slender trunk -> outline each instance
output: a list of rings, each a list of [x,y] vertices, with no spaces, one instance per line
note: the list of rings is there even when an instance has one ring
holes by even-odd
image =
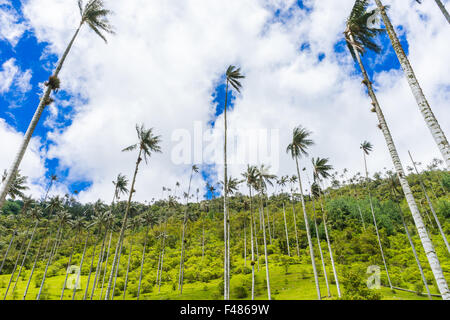
[[[266,209],[267,221],[267,225],[269,233],[269,241],[271,245],[272,243],[272,236],[270,224],[270,220],[268,208],[267,203],[266,201]]]
[[[141,265],[139,279],[138,289],[137,296],[137,300],[139,300],[141,287],[142,278],[144,262],[145,260],[145,254],[148,238],[149,228],[149,224],[147,224],[146,237],[145,235],[144,245],[142,253]]]
[[[294,225],[294,229],[296,240],[296,246],[297,256],[300,257],[299,244],[297,228],[296,217],[295,209],[294,198],[293,191],[292,194],[292,205],[293,213]]]
[[[227,155],[227,113],[228,79],[226,85],[224,113],[224,300],[229,300],[228,290],[229,280],[228,267],[227,269],[228,263],[228,238],[227,240],[228,234],[228,222],[227,199]]]
[[[410,152],[408,150],[408,153],[415,169],[417,176],[418,174],[419,183],[426,198],[426,200],[429,206],[434,218],[439,230],[445,244],[449,253],[450,253],[450,246],[447,239],[440,222],[435,211],[424,184],[420,175],[418,171],[415,163],[412,157]]]
[[[49,266],[52,258],[52,254],[54,251],[55,250],[51,250],[49,254],[49,255],[46,266],[44,272],[43,278],[41,282],[40,288],[38,294],[36,298],[36,300],[40,300],[40,296],[41,296],[44,285],[45,282],[48,269]],[[60,233],[62,226],[61,222],[58,228],[56,237],[55,242],[54,248],[56,247],[57,243],[58,236]]]
[[[364,231],[366,230],[365,224],[361,209],[359,203],[357,203],[358,210],[360,215]]]
[[[445,135],[433,113],[429,104],[421,88],[411,65],[403,49],[392,24],[380,0],[375,0],[376,3],[380,11],[385,27],[404,73],[415,99],[427,125],[443,157],[447,167],[447,170],[450,170],[450,145]],[[440,8],[445,10],[445,9],[441,2]],[[446,19],[448,16],[447,12]]]
[[[63,300],[65,288],[66,286],[68,276],[68,272],[71,265],[73,254],[75,247],[76,246],[78,241],[78,237],[79,233],[78,232],[72,245],[71,251],[67,267],[64,281],[61,293],[60,300]]]
[[[247,241],[246,236],[246,217],[244,213],[244,265],[246,268],[247,264],[247,250],[246,239]]]
[[[370,188],[369,186],[368,173],[367,167],[366,156],[364,150],[363,151],[364,163],[365,167],[366,183],[366,188],[369,196],[369,200],[372,217],[375,228],[380,251],[385,269],[389,285],[391,290],[393,289],[392,283],[390,277],[384,253],[378,228],[374,211],[373,205]]]
[[[265,228],[266,230],[265,223],[264,213],[263,210],[264,210],[262,201],[262,197],[263,195],[261,193],[260,198],[260,208],[259,210],[262,217],[263,229],[264,252],[265,261],[266,277],[268,296],[268,300],[271,300],[271,290],[270,285],[269,268],[268,259],[267,248],[266,233]]]
[[[95,257],[96,253],[97,241],[95,241],[94,244],[92,256],[89,270],[88,277],[86,285],[85,294],[84,292],[83,300],[86,300],[88,294],[89,286],[92,270],[93,264]],[[99,235],[101,235],[101,227],[100,225]]]
[[[161,263],[159,275],[158,289],[158,293],[160,293],[161,283],[163,267],[164,260],[165,246],[165,235],[163,238],[163,244],[161,256]]]
[[[420,239],[440,292],[444,300],[450,300],[450,292],[436,253],[433,245],[429,237],[419,211],[405,174],[393,140],[383,114],[366,72],[360,56],[356,48],[353,46],[354,51],[368,90],[369,95],[371,98],[384,136],[396,171],[401,184],[402,188],[404,194],[414,220]],[[350,33],[351,41],[354,42],[353,36]]]
[[[82,270],[83,265],[88,242],[90,237],[90,232],[89,230],[86,236],[83,252],[82,257],[80,263],[79,271],[77,274],[77,278],[74,287],[72,296],[72,300],[75,300],[76,290],[77,290],[80,279],[80,275]]]
[[[37,252],[34,261],[28,280],[23,296],[22,300],[25,300],[28,292],[29,286],[31,282],[32,277],[34,273],[34,272],[37,262],[42,246],[43,243],[45,242],[43,238],[43,240],[40,244]],[[49,244],[51,240],[51,238],[48,238],[46,245],[44,249],[44,255],[46,251]],[[48,228],[44,229],[47,230],[47,229]]]
[[[51,86],[47,86],[33,117],[26,132],[18,152],[15,158],[4,182],[1,187],[0,196],[0,208],[3,207],[5,200],[10,188],[11,184],[24,155],[32,136],[36,126],[38,123],[47,101],[50,95],[52,89]],[[80,30],[82,24],[81,22],[73,37],[60,60],[58,65],[53,75],[57,77],[68,54]]]
[[[321,244],[318,227],[317,225],[317,221],[315,209],[315,199],[311,195],[313,207],[313,212],[315,229],[318,245],[318,247],[321,259],[322,266],[324,274],[324,278],[326,283],[328,297],[331,297],[330,286],[329,288],[328,277],[325,262],[323,255]]]
[[[439,0],[435,0],[436,3],[440,9],[446,19],[449,24],[450,24],[450,16],[443,3]]]
[[[10,241],[7,249],[3,259],[2,263],[0,267],[0,273],[1,275],[1,270],[2,270],[7,257],[11,247],[16,235],[17,235],[17,232],[18,231],[14,230]]]
[[[19,249],[15,263],[7,286],[3,300],[5,300],[7,296],[9,289],[17,267],[18,262],[21,256],[23,248],[24,248],[29,231],[30,227],[28,227],[24,238]]]
[[[131,260],[133,244],[133,238],[131,234],[131,239],[130,244],[129,253],[127,265],[125,280],[124,285],[123,296],[123,300],[125,300],[127,287],[129,271],[130,264]]]
[[[111,243],[113,231],[112,229],[110,232],[110,234],[108,246],[106,257],[105,265],[102,280],[102,281],[100,298],[99,299],[101,300],[103,296],[103,292],[104,284],[106,276],[108,263],[109,256]]]
[[[298,159],[299,158],[295,157],[299,186],[299,191],[300,193],[303,212],[304,219],[305,223],[305,227],[307,232],[307,236],[310,254],[311,262],[312,264],[315,281],[317,294],[318,295],[318,299],[321,300],[321,296],[318,276],[315,261],[313,246],[311,238],[309,225],[306,210],[304,199],[302,186],[300,173],[298,163]]]
[[[135,192],[134,188],[138,171],[139,165],[142,160],[141,157],[142,153],[142,149],[140,149],[139,152],[138,159],[137,159],[134,173],[131,188],[129,194],[129,196],[125,213],[123,220],[118,242],[116,246],[114,258],[112,265],[112,268],[110,276],[108,283],[108,287],[107,287],[105,300],[108,300],[110,295],[111,288],[113,275],[113,271],[115,270],[117,261],[117,254],[123,238],[127,222],[130,206],[133,194]]]
[[[114,274],[114,279],[111,296],[111,300],[114,300],[114,296],[116,285],[116,283],[118,275],[120,265],[120,261],[123,245],[123,239],[122,242],[120,244],[120,250],[118,254],[118,258],[117,263]],[[113,270],[110,271],[113,272]],[[105,298],[106,300],[106,297]]]
[[[97,282],[99,279],[100,274],[101,276],[101,270],[102,270],[101,266],[103,261],[104,255],[104,247],[108,232],[109,226],[109,225],[105,227],[105,233],[103,238],[98,260],[95,275],[93,285],[90,297],[90,300],[92,300],[97,286]]]
[[[288,256],[290,256],[290,249],[289,240],[287,224],[286,219],[285,204],[283,200],[283,210],[284,224],[285,228],[286,240]]]
[[[39,221],[36,221],[35,224],[34,228],[31,235],[28,245],[24,254],[24,256],[16,278],[15,283],[12,290],[12,292],[13,294],[15,290],[22,270],[27,257],[28,253],[29,250],[35,234]]]
[[[251,295],[251,299],[254,300],[255,290],[255,262],[254,247],[253,234],[254,220],[252,202],[252,197],[251,188],[249,185],[250,197],[250,217],[251,221],[250,221],[251,241],[251,256],[252,262],[251,260],[252,274],[252,282]]]

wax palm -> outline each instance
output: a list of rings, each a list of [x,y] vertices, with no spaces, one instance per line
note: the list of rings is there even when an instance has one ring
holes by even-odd
[[[405,52],[394,28],[387,14],[387,7],[383,5],[380,0],[375,0],[378,10],[382,18],[393,47],[411,90],[420,111],[428,128],[446,163],[447,170],[450,170],[450,145],[443,130],[442,129],[429,104],[416,77],[415,73]],[[446,16],[447,20],[450,22],[448,13],[442,3],[439,2],[440,6]]]
[[[118,200],[122,194],[124,195],[128,193],[129,190],[127,188],[128,183],[128,179],[123,175],[120,173],[119,173],[115,181],[112,182],[115,187],[115,188],[113,200],[113,203],[116,198]]]
[[[310,254],[314,275],[317,293],[319,301],[321,299],[320,288],[318,279],[318,275],[315,262],[314,253],[310,232],[307,214],[304,199],[300,173],[299,166],[298,162],[300,157],[308,155],[307,149],[315,143],[310,139],[311,132],[301,126],[299,126],[293,129],[292,141],[287,147],[286,152],[289,153],[296,162],[297,174],[299,185],[299,189],[303,212],[303,215],[305,223],[305,227],[307,232],[307,236]]]
[[[367,88],[372,105],[372,111],[375,112],[379,123],[378,126],[382,132],[384,137],[392,160],[398,177],[402,186],[402,189],[414,220],[416,227],[429,263],[440,291],[444,299],[450,299],[450,292],[445,278],[433,245],[424,224],[410,187],[408,182],[400,159],[395,145],[388,126],[365,68],[360,55],[360,51],[355,44],[351,33],[346,32],[347,43],[350,43],[350,50],[361,70],[363,78],[363,82]],[[367,5],[367,1],[356,1],[356,2],[350,17],[363,14],[361,8],[365,9]],[[347,30],[352,29],[352,19],[349,18],[347,28]],[[390,25],[390,21],[383,16],[385,24]],[[395,35],[390,31],[391,40]],[[386,15],[383,9],[381,11],[382,15]],[[378,5],[380,1],[376,0]]]
[[[312,163],[314,171],[313,173],[314,181],[321,181],[322,179],[326,179],[330,177],[331,176],[330,172],[333,168],[329,163],[328,165],[329,159],[327,158],[322,158],[316,157],[318,158],[312,158]]]
[[[17,197],[21,198],[25,197],[24,193],[22,192],[29,189],[26,185],[28,177],[26,176],[22,176],[20,172],[20,170],[18,170],[13,179],[9,188],[8,194],[14,201]],[[7,180],[7,171],[5,170],[2,177],[2,182],[4,185],[6,178]],[[0,207],[1,209],[1,204]]]
[[[116,245],[115,253],[106,293],[105,299],[108,300],[110,296],[111,287],[114,270],[116,269],[118,262],[117,260],[118,256],[118,251],[121,246],[123,239],[131,204],[132,197],[135,191],[135,184],[139,166],[143,157],[146,163],[153,153],[160,153],[161,149],[160,145],[161,141],[161,137],[153,134],[153,128],[145,129],[144,125],[140,126],[136,125],[136,130],[138,138],[138,143],[132,145],[122,150],[126,152],[138,149],[139,150],[134,173],[125,212],[123,219],[118,241]]]
[[[105,9],[103,0],[89,0],[83,7],[83,1],[78,0],[78,5],[80,10],[81,18],[79,25],[67,48],[60,59],[58,64],[53,74],[45,84],[47,86],[43,96],[40,100],[40,102],[30,123],[18,152],[9,171],[5,182],[2,186],[0,192],[0,208],[2,207],[23,157],[43,111],[46,106],[53,102],[53,99],[49,97],[52,91],[57,91],[60,87],[60,81],[58,78],[59,73],[72,47],[74,42],[77,37],[82,26],[86,24],[98,35],[105,41],[107,41],[103,33],[114,33],[108,19],[111,12],[112,11]]]

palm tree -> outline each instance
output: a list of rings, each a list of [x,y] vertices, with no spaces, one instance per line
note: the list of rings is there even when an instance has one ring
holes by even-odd
[[[71,220],[68,222],[70,226],[74,231],[75,233],[75,237],[72,246],[66,271],[66,273],[61,293],[60,300],[63,300],[65,288],[66,286],[68,276],[68,272],[71,265],[73,255],[75,248],[78,243],[78,238],[82,231],[85,227],[85,224],[84,217],[76,217],[75,219]]]
[[[380,251],[388,280],[389,285],[391,290],[393,289],[392,283],[390,277],[383,249],[380,237],[373,205],[371,193],[369,185],[369,179],[368,174],[366,156],[373,150],[373,146],[369,141],[365,141],[359,146],[363,153],[366,182],[365,184],[369,197],[369,202],[373,221],[375,228]]]
[[[385,27],[404,73],[421,113],[446,163],[447,169],[450,170],[450,145],[444,133],[435,117],[418,81],[411,65],[403,49],[392,24],[386,12],[387,9],[380,0],[375,0],[378,10],[381,14]],[[439,7],[445,11],[445,8],[441,2]],[[448,12],[445,17],[448,19]]]
[[[35,128],[39,121],[41,115],[47,105],[51,104],[53,100],[49,97],[52,91],[58,92],[57,91],[60,87],[60,81],[58,77],[59,74],[64,62],[65,61],[82,26],[86,24],[99,36],[106,42],[106,39],[102,32],[113,34],[114,33],[108,19],[108,15],[112,12],[104,8],[103,0],[89,0],[83,8],[83,0],[78,0],[78,4],[81,16],[80,23],[68,46],[60,59],[58,64],[53,74],[46,83],[46,88],[43,96],[40,100],[40,102],[30,123],[18,152],[7,175],[6,180],[1,188],[0,195],[0,208],[2,207],[9,189],[24,155]]]
[[[139,148],[139,151],[136,163],[132,182],[129,194],[126,210],[122,221],[122,225],[115,251],[114,259],[112,264],[112,268],[109,280],[105,299],[108,300],[110,295],[113,273],[116,268],[118,253],[119,248],[123,239],[124,234],[130,209],[131,202],[133,194],[136,190],[134,189],[139,166],[143,157],[146,163],[148,163],[148,159],[152,153],[160,153],[161,151],[160,145],[161,141],[160,136],[155,136],[153,133],[153,128],[145,129],[144,125],[140,126],[136,125],[136,130],[138,137],[138,143],[130,146],[121,151],[132,151]]]
[[[408,153],[413,164],[413,166],[415,170],[419,180],[419,183],[424,194],[427,202],[429,206],[434,218],[444,242],[449,253],[450,253],[450,246],[447,239],[440,222],[435,211],[435,210],[429,197],[426,189],[418,170],[417,169],[416,163],[413,159],[411,154],[408,150]]]
[[[8,195],[14,200],[18,197],[23,198],[25,197],[23,191],[30,189],[25,185],[27,182],[28,177],[26,176],[22,176],[19,169],[17,172],[14,176],[10,184],[7,194]],[[8,176],[7,171],[5,170],[2,177],[2,182],[3,184],[2,189],[5,187]],[[0,201],[0,209],[3,205],[3,201]]]
[[[128,184],[128,180],[125,176],[120,173],[119,173],[115,181],[112,182],[115,187],[115,189],[112,203],[114,204],[115,200],[119,200],[121,195],[123,194],[127,194],[128,192],[127,186]]]
[[[52,174],[50,178],[50,182],[48,187],[44,198],[44,202],[46,202],[48,194],[52,186],[54,181],[57,181],[58,177],[56,176],[58,175]]]
[[[254,242],[256,242],[256,247],[257,245],[256,233],[254,235],[254,229],[256,231],[256,226],[253,211],[252,190],[257,184],[257,170],[256,166],[247,165],[247,170],[242,175],[245,179],[245,181],[249,189],[250,205],[250,214],[251,248],[251,253],[252,259],[251,263],[252,269],[252,291],[251,296],[254,301],[255,287],[255,266],[254,268],[255,263]]]
[[[267,183],[273,185],[271,180],[275,179],[275,175],[269,173],[270,167],[266,167],[265,165],[261,165],[259,169],[257,169],[256,174],[258,190],[260,194],[259,199],[260,204],[259,209],[260,215],[262,219],[263,231],[264,254],[265,258],[266,280],[267,284],[268,300],[271,300],[271,289],[270,284],[269,269],[267,249],[266,233],[265,228],[266,230],[263,204],[264,191],[267,187]]]
[[[227,185],[228,181],[227,172],[227,115],[228,93],[228,88],[230,84],[239,94],[242,86],[239,80],[245,78],[240,72],[240,68],[231,65],[227,68],[226,75],[226,89],[225,94],[224,117],[224,184],[224,299],[227,300],[229,299],[229,287],[230,281],[228,272],[227,267],[229,265],[228,260],[229,251],[228,244],[228,220],[229,220],[227,208],[227,192],[228,190]]]
[[[40,299],[46,278],[47,272],[50,265],[53,257],[57,250],[58,244],[59,246],[58,235],[62,235],[62,231],[64,227],[69,221],[71,219],[71,215],[66,211],[61,211],[56,214],[56,221],[58,225],[54,246],[52,251],[50,251],[46,266],[44,272],[39,291],[36,300],[40,300]]]
[[[329,159],[325,158],[318,158],[316,159],[312,159],[314,182],[314,184],[318,193],[314,194],[314,189],[312,186],[311,189],[313,200],[313,207],[314,205],[314,196],[317,195],[321,198],[321,205],[325,234],[331,262],[336,285],[339,297],[341,297],[341,292],[337,273],[332,249],[328,231],[327,221],[327,217],[324,209],[322,197],[322,193],[319,184],[323,179],[327,179],[332,175],[328,172],[334,168],[328,164]]]
[[[187,222],[188,199],[188,196],[190,193],[192,178],[194,173],[198,173],[199,169],[197,165],[193,165],[191,169],[191,172],[188,186],[188,190],[187,194],[185,198],[186,200],[186,204],[184,213],[182,229],[181,248],[180,262],[179,281],[179,286],[180,294],[182,294],[183,287],[184,271],[185,248],[185,237]]]
[[[367,48],[380,52],[380,49],[373,40],[373,37],[380,32],[367,27],[367,21],[369,17],[373,15],[373,12],[366,12],[367,1],[357,0],[347,21],[347,27],[345,33],[346,41],[350,51],[360,68],[364,79],[363,82],[366,86],[371,99],[373,108],[378,118],[379,124],[384,136],[398,177],[400,181],[403,191],[412,215],[425,252],[439,289],[443,299],[450,299],[450,292],[433,245],[429,237],[424,224],[405,174],[403,167],[388,127],[369,78],[362,62],[361,56]]]
[[[307,151],[308,147],[312,146],[314,143],[309,137],[312,133],[300,126],[295,128],[294,127],[292,141],[287,147],[286,152],[291,154],[292,158],[295,159],[296,163],[297,173],[299,185],[299,189],[303,212],[309,248],[314,275],[318,299],[321,300],[320,288],[318,279],[318,275],[315,262],[314,253],[310,232],[307,214],[304,199],[298,160],[302,155],[306,156],[308,155]]]

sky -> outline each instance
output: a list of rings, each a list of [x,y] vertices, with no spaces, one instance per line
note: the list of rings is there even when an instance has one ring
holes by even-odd
[[[294,127],[301,125],[311,131],[315,145],[309,149],[309,157],[328,157],[338,174],[348,168],[347,178],[364,168],[359,144],[366,139],[375,146],[368,160],[369,174],[393,167],[387,148],[361,81],[361,76],[343,41],[345,22],[353,6],[354,0],[246,0],[153,0],[105,1],[106,7],[115,12],[110,18],[116,34],[108,36],[107,44],[87,27],[83,27],[60,73],[61,89],[54,97],[55,102],[45,109],[20,167],[29,180],[28,194],[38,198],[44,194],[53,173],[60,178],[52,187],[49,195],[63,195],[77,190],[80,202],[111,201],[114,192],[112,182],[119,172],[131,179],[137,156],[136,152],[123,153],[122,149],[137,142],[135,124],[143,124],[162,137],[161,153],[156,153],[140,166],[134,199],[141,202],[164,196],[162,186],[170,188],[179,196],[187,190],[193,162],[201,167],[201,173],[193,175],[191,193],[198,188],[200,197],[212,197],[205,187],[206,182],[214,184],[223,179],[223,143],[225,88],[225,71],[229,65],[239,66],[244,76],[240,93],[234,90],[229,93],[227,115],[229,134],[228,174],[239,179],[248,164],[267,164],[277,176],[295,174],[295,161],[285,152]],[[79,24],[79,12],[76,0],[0,0],[0,170],[9,168],[39,101],[46,81]],[[434,1],[384,0],[384,5],[391,5],[388,13],[428,100],[444,132],[449,133],[450,69],[448,54],[449,26]],[[441,156],[419,111],[387,36],[383,34],[377,41],[383,47],[380,54],[368,53],[363,57],[404,166],[410,166],[408,149],[422,166]],[[302,158],[300,162],[305,188],[311,175],[310,158]],[[246,193],[246,187],[242,184],[240,191]],[[450,1],[443,1],[450,10]]]

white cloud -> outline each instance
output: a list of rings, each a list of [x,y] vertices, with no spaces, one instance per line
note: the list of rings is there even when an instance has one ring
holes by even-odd
[[[13,86],[19,92],[23,94],[29,91],[32,87],[30,81],[33,73],[29,69],[24,72],[23,73],[20,69],[16,64],[16,59],[12,58],[3,63],[0,70],[0,94],[8,92]]]
[[[18,22],[18,15],[14,8],[10,5],[12,4],[8,1],[4,0],[0,2],[0,27],[1,25],[0,32],[0,40],[5,40],[9,42],[14,48],[27,28],[25,24]]]
[[[271,18],[278,7],[285,13],[288,8],[285,1],[239,0],[226,1],[214,0],[153,1],[137,0],[130,2],[106,2],[116,14],[110,18],[118,33],[106,45],[84,26],[61,73],[62,87],[87,99],[85,105],[74,99],[76,114],[71,125],[62,132],[56,131],[49,136],[55,143],[48,155],[60,158],[61,165],[70,169],[69,180],[93,180],[92,188],[80,194],[81,201],[92,201],[98,198],[109,200],[113,190],[112,181],[119,171],[130,177],[133,171],[136,153],[120,153],[121,148],[136,142],[135,123],[144,123],[163,136],[162,153],[153,155],[148,166],[142,165],[138,176],[136,199],[142,200],[160,196],[162,185],[172,187],[178,180],[186,190],[191,166],[173,165],[170,157],[173,144],[170,140],[173,130],[180,128],[192,130],[194,120],[207,124],[214,112],[211,94],[229,63],[240,65],[246,76],[242,93],[236,100],[234,110],[229,113],[230,128],[272,128],[280,130],[280,169],[276,174],[293,174],[295,169],[294,163],[285,152],[293,127],[300,124],[313,131],[316,144],[311,150],[311,156],[329,157],[336,169],[348,168],[352,172],[363,171],[359,143],[369,139],[376,147],[369,159],[370,172],[392,166],[384,141],[358,77],[354,75],[353,63],[347,53],[335,55],[334,46],[342,37],[345,21],[354,1],[323,0],[306,2],[312,7],[312,14],[293,8],[283,24]],[[450,126],[448,112],[449,67],[447,63],[448,48],[445,41],[450,36],[447,24],[431,1],[420,6],[407,6],[394,1],[384,1],[392,7],[389,13],[394,23],[405,27],[413,66],[435,113],[446,132]],[[407,164],[407,150],[411,149],[419,161],[426,162],[440,155],[423,121],[401,72],[394,70],[376,76],[380,100],[402,159]],[[60,54],[67,44],[79,20],[76,2],[59,0],[30,0],[23,9],[39,40],[49,42],[51,51]],[[219,117],[212,135],[218,137],[223,127],[223,118]],[[230,175],[238,176],[243,166],[230,166]],[[198,175],[194,182],[194,189],[204,183]],[[299,51],[301,43],[310,43],[309,50]],[[221,160],[222,144],[217,143],[218,156]],[[318,53],[325,53],[325,60],[318,62]],[[420,19],[419,12],[429,17],[425,23]],[[222,179],[222,171],[219,165],[218,179]]]

